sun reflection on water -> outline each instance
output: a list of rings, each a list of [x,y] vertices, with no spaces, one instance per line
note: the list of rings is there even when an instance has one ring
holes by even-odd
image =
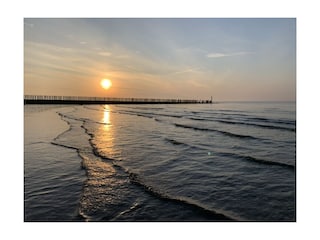
[[[104,110],[102,122],[106,125],[104,126],[107,126],[111,124],[110,117],[110,107],[107,105],[105,105]]]
[[[103,122],[103,126],[101,126],[99,136],[99,138],[97,142],[99,149],[103,151],[104,155],[109,158],[113,158],[115,154],[114,145],[114,136],[115,136],[113,127],[112,126],[112,114],[111,107],[105,104],[104,109],[103,116],[101,120]]]

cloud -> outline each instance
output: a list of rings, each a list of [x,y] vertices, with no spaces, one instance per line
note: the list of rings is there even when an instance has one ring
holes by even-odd
[[[121,59],[127,59],[131,57],[128,55],[124,55],[126,54],[122,55],[119,55],[115,57]]]
[[[229,56],[227,54],[219,53],[210,53],[206,55],[208,56],[206,57],[211,58],[217,58]]]
[[[216,58],[227,57],[234,56],[245,55],[252,54],[252,52],[236,52],[232,53],[210,53],[206,55],[209,58]]]
[[[24,22],[24,25],[28,27],[33,28],[34,26],[34,24],[30,23]]]
[[[84,41],[82,41],[81,40],[80,44],[84,45],[88,43]]]
[[[113,54],[110,52],[99,52],[98,54],[102,56],[110,56]]]
[[[191,73],[197,72],[202,68],[189,68],[179,71],[177,71],[171,74],[176,74]]]

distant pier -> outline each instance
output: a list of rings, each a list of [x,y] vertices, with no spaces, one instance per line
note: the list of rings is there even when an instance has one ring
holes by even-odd
[[[69,96],[57,96],[35,95],[24,95],[24,104],[207,104],[212,103],[212,96],[210,100],[201,100],[179,99],[167,99],[133,98],[120,98],[98,97],[91,97]]]

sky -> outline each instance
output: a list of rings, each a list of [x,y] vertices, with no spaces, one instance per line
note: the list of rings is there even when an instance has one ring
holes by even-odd
[[[253,18],[221,18],[131,18],[126,19],[116,18],[56,18],[52,19],[38,18],[24,18],[24,95],[41,95],[115,97],[194,99],[208,99],[212,96],[215,101],[296,101],[296,20],[292,18],[269,18],[265,19]],[[100,86],[101,79],[111,79],[112,87],[106,90]]]

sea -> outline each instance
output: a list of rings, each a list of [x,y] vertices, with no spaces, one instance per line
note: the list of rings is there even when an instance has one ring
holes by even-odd
[[[246,221],[289,222],[296,221],[296,102],[216,102],[211,104],[135,104],[103,105],[24,105],[24,221],[29,222],[111,221],[120,222],[177,222]]]

